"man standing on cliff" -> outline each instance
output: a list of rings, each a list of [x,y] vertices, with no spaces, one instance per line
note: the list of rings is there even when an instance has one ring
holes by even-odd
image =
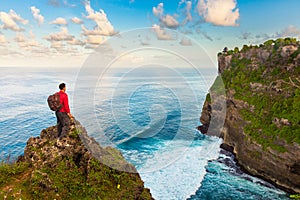
[[[62,106],[62,107],[60,110],[56,111],[57,123],[58,137],[61,138],[67,135],[69,131],[70,122],[70,118],[74,117],[71,115],[70,110],[68,102],[68,96],[66,93],[66,85],[65,83],[61,83],[59,86],[60,91],[58,92],[60,96],[60,102]]]

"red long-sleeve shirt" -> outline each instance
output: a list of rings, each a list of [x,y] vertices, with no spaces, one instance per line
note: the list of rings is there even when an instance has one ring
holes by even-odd
[[[65,92],[61,91],[59,91],[60,97],[60,102],[62,106],[62,107],[59,111],[59,112],[63,112],[70,113],[70,110],[68,102],[68,96]]]

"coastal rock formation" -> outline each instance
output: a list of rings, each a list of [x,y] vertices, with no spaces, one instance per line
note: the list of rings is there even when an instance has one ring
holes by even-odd
[[[219,87],[215,85],[218,79],[222,79],[224,83],[224,88],[226,92],[226,115],[224,125],[220,132],[224,142],[223,147],[234,152],[239,164],[248,172],[271,182],[290,193],[300,193],[300,77],[300,43],[294,39],[290,38],[283,39],[270,40],[259,46],[244,46],[242,50],[229,51],[218,54],[219,68],[219,74],[208,95],[202,109],[200,120],[203,125],[197,128],[203,133],[211,135],[218,130],[209,128],[213,121],[214,116],[219,114],[213,110],[217,101],[210,97]]]
[[[5,166],[0,167],[0,173],[3,179],[0,178],[0,198],[9,199],[107,199],[152,199],[149,189],[144,188],[144,184],[134,166],[126,161],[118,150],[110,147],[103,148],[92,138],[88,136],[86,131],[77,120],[72,120],[71,129],[67,137],[59,139],[57,136],[57,130],[55,126],[42,130],[40,136],[30,138],[27,142],[24,152],[24,156],[19,157],[17,163],[11,165],[7,165],[8,172],[15,171],[14,173],[5,173],[2,171]],[[89,142],[89,149],[85,148],[84,142]]]

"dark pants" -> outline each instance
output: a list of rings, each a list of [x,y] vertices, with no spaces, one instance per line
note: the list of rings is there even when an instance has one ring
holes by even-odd
[[[70,119],[66,112],[60,112],[56,111],[57,123],[58,137],[62,137],[67,135],[69,131],[70,123]]]

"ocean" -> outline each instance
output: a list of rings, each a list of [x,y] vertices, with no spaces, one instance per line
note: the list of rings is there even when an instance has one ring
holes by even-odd
[[[49,110],[46,100],[49,95],[57,91],[59,82],[66,82],[72,114],[86,127],[89,135],[93,137],[103,146],[112,146],[118,148],[127,160],[135,166],[155,199],[275,199],[288,199],[286,193],[258,178],[243,173],[234,160],[233,155],[219,148],[221,138],[202,135],[195,129],[200,124],[199,119],[203,103],[209,87],[213,82],[216,75],[216,69],[204,69],[199,71],[181,68],[171,70],[154,69],[149,66],[133,70],[114,69],[99,77],[96,85],[88,85],[92,73],[84,77],[78,77],[80,69],[66,68],[0,68],[0,111],[0,160],[13,159],[22,154],[27,140],[31,137],[38,136],[41,130],[56,124],[55,113]],[[85,96],[93,95],[91,104],[84,101]]]

